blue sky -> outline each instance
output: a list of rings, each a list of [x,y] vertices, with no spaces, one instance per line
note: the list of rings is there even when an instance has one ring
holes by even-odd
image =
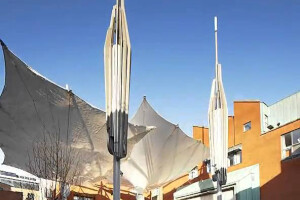
[[[269,0],[254,0],[248,1],[230,0],[226,1],[172,0],[125,0],[128,21],[133,53],[132,68],[130,113],[134,113],[145,95],[154,108],[164,117],[173,123],[177,123],[187,134],[192,135],[192,125],[207,125],[207,111],[211,84],[214,74],[214,41],[213,18],[216,14],[219,19],[219,60],[223,68],[223,80],[229,106],[229,114],[233,114],[233,101],[244,99],[260,99],[269,105],[299,90],[300,70],[298,59],[300,55],[300,2],[296,0],[285,1]],[[27,0],[2,0],[0,16],[0,38],[4,40],[10,49],[24,61],[46,77],[63,86],[68,83],[72,90],[83,99],[104,110],[105,102],[103,67],[103,46],[114,0],[55,0],[49,1]],[[0,89],[4,86],[4,63],[2,55],[0,61]]]

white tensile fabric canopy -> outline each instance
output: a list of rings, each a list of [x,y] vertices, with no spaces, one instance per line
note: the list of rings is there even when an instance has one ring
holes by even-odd
[[[137,189],[152,189],[163,185],[187,173],[204,160],[209,157],[209,149],[200,142],[189,137],[176,125],[169,122],[159,115],[150,105],[145,97],[137,112],[131,121],[132,124],[144,126],[155,126],[155,128],[138,143],[134,147],[131,154],[127,160],[122,163],[121,168],[125,178],[131,182]]]
[[[18,58],[5,46],[3,48],[5,63],[5,85],[0,100],[0,146],[5,154],[4,164],[10,165],[28,171],[29,157],[32,156],[32,149],[34,142],[41,140],[45,134],[59,135],[62,142],[65,144],[69,143],[75,149],[79,151],[80,157],[80,176],[83,184],[95,183],[104,178],[111,177],[113,158],[108,152],[107,147],[107,142],[106,119],[105,112],[94,107],[84,101],[70,91],[60,87],[40,75],[24,63]],[[129,154],[134,144],[147,134],[151,130],[146,127],[134,126],[130,124],[128,138],[128,152]]]
[[[107,142],[106,117],[104,112],[90,105],[71,92],[51,82],[30,68],[5,47],[3,47],[5,59],[5,85],[0,100],[0,146],[5,154],[4,164],[10,165],[28,171],[28,155],[34,142],[42,138],[44,134],[59,134],[64,143],[71,143],[72,147],[81,152],[81,169],[82,185],[88,185],[96,183],[103,179],[111,179],[113,158],[107,150]],[[131,185],[142,190],[157,187],[171,181],[188,172],[209,156],[209,149],[199,142],[189,137],[177,126],[164,119],[155,112],[145,99],[129,124],[128,138],[128,153],[121,166],[123,174],[123,180],[129,181]],[[128,182],[120,183],[128,186]]]

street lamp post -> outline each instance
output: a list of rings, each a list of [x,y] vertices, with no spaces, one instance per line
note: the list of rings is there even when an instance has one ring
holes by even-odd
[[[108,136],[107,147],[108,145],[108,150],[113,156],[113,200],[120,200],[120,160],[126,156],[127,152],[127,141],[128,121],[129,99],[130,78],[131,64],[131,47],[125,11],[124,0],[117,0],[116,4],[113,8],[109,27],[107,31],[106,39],[104,49],[105,82],[106,102],[106,119]]]
[[[216,72],[215,79],[213,80],[210,99],[208,115],[209,117],[209,126],[210,148],[211,166],[213,176],[213,180],[217,182],[217,199],[220,200],[222,199],[222,193],[221,186],[226,184],[227,178],[227,165],[228,143],[228,112],[226,98],[224,90],[222,81],[221,66],[218,61],[218,53],[217,30],[217,16],[214,20],[215,26],[215,49],[216,59],[215,68]]]

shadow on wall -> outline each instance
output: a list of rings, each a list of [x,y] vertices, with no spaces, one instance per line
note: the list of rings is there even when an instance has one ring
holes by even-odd
[[[113,189],[104,185],[101,183],[102,184],[97,186],[99,187],[98,194],[92,194],[94,195],[89,194],[79,193],[74,193],[74,192],[69,196],[68,200],[73,200],[74,196],[89,197],[94,198],[94,200],[112,200],[113,198]],[[136,194],[129,191],[123,190],[121,190],[121,195],[120,193],[121,199],[122,200],[136,200]],[[150,200],[150,197],[145,197],[145,200]]]
[[[210,178],[208,173],[207,172],[207,168],[205,164],[203,162],[199,169],[199,173],[200,175],[198,177],[191,180],[189,180],[180,185],[176,185],[176,187],[172,188],[171,191],[168,192],[163,194],[163,200],[172,200],[174,199],[173,194],[179,187],[183,187],[199,181],[208,179]],[[168,187],[169,184],[170,186],[173,182],[170,183],[164,186],[164,188]],[[173,181],[176,182],[176,181],[177,180]]]
[[[5,191],[0,191],[0,200],[23,200],[23,196],[22,192]]]
[[[300,157],[299,157],[288,160],[281,161],[281,173],[261,187],[261,199],[264,200],[272,199],[273,200],[293,200],[300,199]]]
[[[67,200],[73,200],[75,196],[79,197],[83,197],[90,198],[94,200],[112,200],[113,198],[113,189],[109,187],[104,185],[101,182],[101,185],[96,185],[96,187],[100,189],[96,190],[98,189],[93,189],[88,187],[80,186],[79,192],[71,191],[69,196],[68,196]],[[126,190],[122,190],[121,188],[121,192],[120,196],[121,196],[120,200],[136,200],[136,194],[132,192]],[[85,193],[84,190],[87,189],[90,191],[94,191],[93,194]],[[146,197],[145,196],[145,200],[150,200],[150,196]],[[0,200],[2,200],[1,197]]]
[[[166,193],[164,193],[163,198],[165,200],[173,200],[173,193],[180,187],[186,186],[196,182],[210,178],[208,172],[207,174],[207,169],[205,164],[204,163],[200,166],[199,170],[199,174],[200,174],[198,177],[191,180],[186,181],[179,185],[180,181],[180,179],[185,177],[189,175],[185,175],[170,183],[164,186],[164,188],[165,188],[173,184],[174,184],[174,186],[171,190]],[[68,198],[68,200],[73,200],[74,196],[91,197],[95,199],[96,200],[110,200],[112,199],[113,189],[102,184],[96,186],[99,188],[98,193],[98,194],[89,195],[91,194],[89,194],[72,192]],[[136,200],[136,194],[129,191],[123,190],[121,190],[121,200]],[[150,200],[150,195],[146,197],[145,196],[145,200]],[[176,183],[178,180],[178,184]]]
[[[101,184],[99,187],[98,194],[96,196],[95,200],[110,200],[112,199],[113,189]],[[121,195],[120,193],[121,199],[122,200],[136,200],[136,194],[129,191],[123,190],[121,188]],[[150,197],[145,197],[145,200],[150,200]]]
[[[249,188],[241,191],[236,194],[236,200],[259,200],[260,188],[258,187],[256,188]]]

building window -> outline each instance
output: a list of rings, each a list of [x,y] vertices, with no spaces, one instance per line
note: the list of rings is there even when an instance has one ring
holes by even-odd
[[[245,132],[251,129],[251,121],[248,122],[243,125],[243,131]]]
[[[228,155],[228,166],[231,166],[239,164],[242,162],[242,154],[241,150],[237,152],[229,152]]]
[[[242,147],[241,145],[237,145],[228,149],[228,167],[239,164],[242,162]],[[207,173],[211,173],[211,161],[209,160],[205,160],[204,162],[206,166],[207,170]]]
[[[211,161],[209,159],[205,159],[207,160],[204,160],[204,164],[206,165],[206,169],[207,173],[210,173],[211,171]]]
[[[281,136],[282,146],[282,159],[291,158],[295,157],[300,155],[300,129],[298,129],[288,133]]]
[[[236,146],[229,148],[228,153],[228,166],[231,166],[239,164],[242,162],[242,146],[240,145],[236,145]]]
[[[151,200],[161,200],[163,198],[162,195],[161,188],[155,188],[157,189],[153,189],[151,192]],[[139,197],[142,197],[140,198],[135,198],[138,200],[144,199],[144,197],[141,193]]]
[[[198,172],[198,167],[197,166],[193,168],[189,173],[189,180],[191,180],[198,177],[199,173]]]

